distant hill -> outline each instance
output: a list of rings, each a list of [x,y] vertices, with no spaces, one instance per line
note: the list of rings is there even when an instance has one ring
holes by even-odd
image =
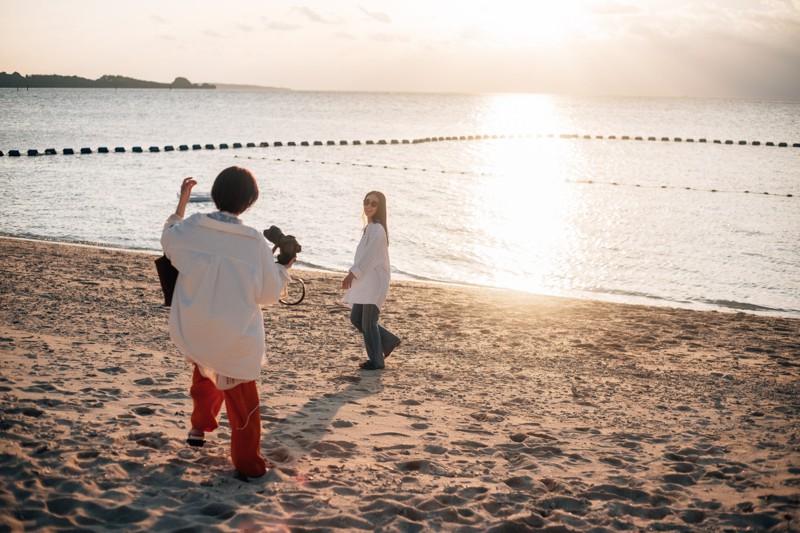
[[[215,85],[205,83],[201,84],[193,84],[186,78],[178,77],[170,84],[139,80],[122,76],[105,75],[95,80],[73,76],[49,75],[29,75],[23,76],[17,72],[10,74],[0,71],[0,87],[11,88],[108,88],[185,89],[216,89]]]

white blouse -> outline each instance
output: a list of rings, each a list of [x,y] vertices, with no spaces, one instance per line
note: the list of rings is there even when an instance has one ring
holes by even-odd
[[[384,305],[388,293],[390,278],[390,262],[388,250],[388,239],[384,227],[379,223],[374,222],[367,225],[363,235],[357,247],[353,265],[349,270],[355,277],[350,288],[345,293],[343,301],[351,306],[355,304],[372,304],[380,308]]]
[[[265,349],[264,322],[261,305],[276,303],[289,276],[285,268],[277,264],[262,233],[245,225],[220,221],[198,212],[184,220],[173,214],[166,222],[161,241],[164,252],[180,273],[177,281],[170,311],[170,336],[184,356],[200,366],[204,375],[217,383],[218,388],[227,388],[228,380],[251,381],[259,377]]]

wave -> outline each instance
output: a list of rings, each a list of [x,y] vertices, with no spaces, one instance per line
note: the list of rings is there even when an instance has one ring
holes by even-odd
[[[790,314],[796,314],[800,313],[800,309],[794,309],[776,308],[743,302],[720,299],[699,299],[698,302],[716,307],[721,307],[726,309],[730,309],[742,311],[771,313]]]

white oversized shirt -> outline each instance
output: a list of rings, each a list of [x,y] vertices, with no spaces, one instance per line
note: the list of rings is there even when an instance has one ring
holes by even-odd
[[[289,276],[284,266],[276,264],[272,253],[262,233],[251,227],[214,220],[206,214],[198,213],[182,221],[176,214],[169,218],[162,234],[161,243],[165,254],[179,272],[171,306],[169,325],[171,339],[186,357],[205,369],[238,380],[254,380],[258,378],[264,357],[265,341],[263,317],[260,304],[276,303]]]
[[[356,250],[353,266],[349,270],[355,277],[350,288],[345,294],[343,300],[351,306],[355,304],[374,304],[380,309],[383,305],[388,294],[390,279],[390,262],[388,250],[388,239],[384,227],[379,223],[374,222],[367,225]]]

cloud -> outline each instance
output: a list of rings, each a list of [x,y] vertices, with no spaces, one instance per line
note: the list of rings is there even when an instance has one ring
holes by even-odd
[[[268,21],[265,25],[266,29],[276,31],[291,31],[296,30],[302,27],[299,25],[291,24],[279,21]]]
[[[387,14],[380,12],[371,12],[364,8],[359,5],[359,9],[371,19],[382,23],[391,24],[391,18]]]
[[[307,7],[301,7],[297,8],[293,8],[293,10],[298,10],[306,17],[313,22],[325,24],[339,24],[342,22],[338,20],[327,19],[322,16],[315,11]]]

